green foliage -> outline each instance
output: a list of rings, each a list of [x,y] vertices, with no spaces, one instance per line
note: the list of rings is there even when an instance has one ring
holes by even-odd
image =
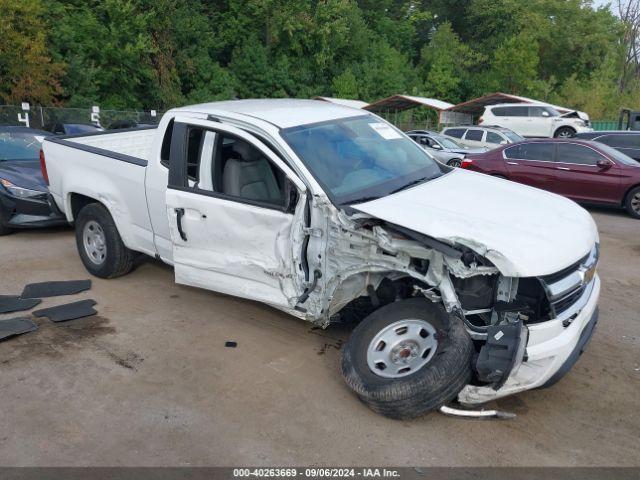
[[[46,48],[45,37],[44,6],[39,0],[0,0],[0,98],[10,103],[17,103],[23,101],[29,101],[33,103],[48,103],[53,101],[60,90],[58,80],[62,73],[62,64],[52,62]]]
[[[640,79],[628,77],[640,69],[622,70],[624,24],[606,8],[594,9],[589,0],[262,0],[47,0],[0,0],[0,98],[7,102],[63,103],[70,106],[100,105],[104,108],[166,108],[186,103],[235,98],[327,95],[371,101],[396,93],[430,96],[455,103],[496,90],[525,95],[586,110],[593,116],[614,116],[621,105],[637,106],[640,101]],[[414,112],[416,119],[432,113]]]

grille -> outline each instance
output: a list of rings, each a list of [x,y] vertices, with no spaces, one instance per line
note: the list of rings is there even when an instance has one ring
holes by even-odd
[[[586,288],[584,284],[569,294],[562,298],[551,303],[556,315],[561,313],[569,309],[582,295]]]
[[[593,279],[599,254],[599,246],[597,243],[590,253],[578,262],[554,274],[548,275],[540,278],[546,292],[552,312],[556,316],[568,311],[573,307],[579,308],[576,304],[581,298]]]

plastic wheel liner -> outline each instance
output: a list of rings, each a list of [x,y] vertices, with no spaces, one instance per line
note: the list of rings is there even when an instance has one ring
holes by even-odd
[[[0,320],[0,341],[5,340],[11,337],[22,334],[34,331],[38,329],[38,326],[30,319],[22,317]]]
[[[58,281],[37,283],[26,285],[21,296],[23,298],[37,298],[76,294],[91,288],[91,280],[78,280],[74,281]]]
[[[98,312],[92,307],[98,303],[94,300],[89,299],[39,310],[33,312],[33,315],[37,317],[46,317],[55,322],[59,322],[71,320],[94,315]]]

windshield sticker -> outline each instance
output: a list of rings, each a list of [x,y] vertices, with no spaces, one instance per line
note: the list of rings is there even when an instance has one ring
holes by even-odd
[[[400,134],[390,126],[384,123],[370,123],[369,126],[377,133],[382,137],[387,140],[398,139],[402,138]]]

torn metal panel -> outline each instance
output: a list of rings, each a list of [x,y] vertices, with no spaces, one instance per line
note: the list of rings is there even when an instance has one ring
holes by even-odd
[[[314,213],[328,220],[326,227],[327,234],[324,243],[326,250],[325,261],[319,262],[318,267],[323,268],[323,277],[307,300],[304,307],[313,321],[326,326],[330,317],[352,300],[365,294],[370,284],[375,289],[383,278],[408,276],[437,289],[447,311],[452,311],[461,308],[451,279],[451,275],[463,278],[480,275],[493,275],[499,273],[495,267],[475,265],[466,266],[459,257],[451,257],[433,248],[428,247],[415,240],[403,238],[393,234],[382,226],[364,227],[342,212],[317,203]],[[428,261],[428,268],[426,272],[421,272],[412,265],[412,259],[419,259]]]

